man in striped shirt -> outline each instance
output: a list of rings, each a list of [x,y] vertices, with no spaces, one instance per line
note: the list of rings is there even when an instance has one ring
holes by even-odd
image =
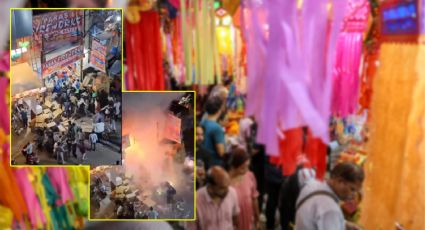
[[[200,188],[197,192],[196,202],[197,204],[196,222],[188,222],[187,230],[230,230],[237,229],[238,223],[237,217],[240,213],[237,195],[234,189],[230,187],[230,178],[227,172],[221,166],[214,166],[207,172],[207,186]]]

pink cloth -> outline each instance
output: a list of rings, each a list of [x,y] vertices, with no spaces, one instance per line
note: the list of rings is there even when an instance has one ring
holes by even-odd
[[[9,79],[7,78],[0,78],[0,95],[4,98],[0,98],[0,128],[7,134],[9,134],[10,130],[9,114],[8,105],[7,106],[5,95],[6,95],[7,87],[9,87]]]
[[[47,167],[47,172],[51,181],[52,185],[57,193],[60,195],[60,199],[57,200],[57,205],[59,206],[64,205],[67,201],[72,200],[74,199],[70,186],[68,177],[68,173],[66,169],[65,168],[53,167],[49,167],[48,169]]]
[[[307,125],[311,129],[314,135],[321,138],[326,144],[329,140],[328,131],[328,124],[330,115],[332,90],[332,69],[335,58],[335,49],[342,20],[347,0],[332,0],[333,7],[330,13],[333,17],[333,22],[328,22],[328,0],[305,0],[302,9],[298,9],[296,0],[283,1],[279,0],[272,0],[259,2],[252,0],[244,4],[243,22],[248,49],[248,81],[247,114],[255,116],[259,124],[258,141],[265,144],[268,155],[275,156],[279,155],[279,139],[277,133],[278,128],[286,130]],[[267,15],[266,25],[261,20],[260,15]]]
[[[337,115],[343,117],[356,112],[358,106],[359,86],[360,70],[359,72],[363,43],[363,35],[367,28],[368,24],[368,18],[370,11],[369,0],[349,0],[349,2],[342,29],[342,33],[339,35],[337,50],[337,56],[334,68],[333,75],[334,86],[333,87],[332,112]]]
[[[19,168],[14,171],[15,176],[18,184],[21,190],[29,211],[29,218],[33,229],[37,229],[39,227],[38,223],[46,224],[46,218],[43,212],[40,204],[36,194],[28,178],[28,174],[30,173],[30,168]]]
[[[196,221],[192,222],[188,222],[187,230],[233,230],[233,216],[239,215],[240,211],[238,202],[238,198],[235,190],[230,187],[227,196],[218,204],[214,202],[210,196],[207,191],[207,187],[202,187],[197,191],[196,198]]]
[[[178,0],[168,0],[171,5],[177,9],[180,9],[180,1]]]
[[[9,51],[3,51],[5,52],[0,52],[0,71],[4,72],[8,72],[10,68],[10,62]]]
[[[232,186],[235,190],[237,194],[240,211],[238,218],[239,221],[238,230],[252,230],[254,225],[254,220],[253,199],[256,199],[259,195],[257,188],[257,183],[255,177],[253,173],[249,171],[249,172],[244,175],[241,181],[236,182],[232,182]]]

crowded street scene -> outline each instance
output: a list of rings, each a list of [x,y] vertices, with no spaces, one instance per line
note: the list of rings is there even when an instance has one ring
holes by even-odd
[[[44,10],[14,10],[13,14],[12,35],[15,48],[12,52],[12,106],[11,116],[12,128],[12,164],[45,165],[114,165],[121,164],[121,61],[121,20],[122,12],[118,10],[101,11],[89,10],[48,11]],[[29,17],[33,20],[25,21],[25,17]]]
[[[91,219],[166,219],[189,220],[194,218],[195,173],[194,168],[194,136],[195,132],[194,125],[194,92],[184,92],[124,92],[123,97],[123,166],[101,166],[93,168],[90,173],[91,183],[90,187],[91,199]]]

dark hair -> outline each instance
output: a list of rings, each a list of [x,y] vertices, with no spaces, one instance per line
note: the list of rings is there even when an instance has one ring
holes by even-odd
[[[346,181],[354,183],[359,182],[363,182],[365,176],[364,173],[363,169],[357,165],[353,163],[345,162],[337,164],[332,170],[331,173],[331,178],[341,178]]]
[[[208,170],[206,174],[205,183],[209,185],[216,185],[216,182],[211,174],[212,174],[211,171],[212,170]]]
[[[250,157],[249,155],[244,149],[240,148],[235,148],[231,153],[226,155],[225,157],[226,167],[224,167],[228,170],[230,170],[232,168],[237,168],[244,164],[244,163],[250,159]]]
[[[153,210],[153,207],[151,205],[150,210]]]
[[[206,103],[205,109],[208,114],[211,115],[217,114],[221,108],[223,103],[222,99],[217,96],[215,96],[213,97],[208,99]]]

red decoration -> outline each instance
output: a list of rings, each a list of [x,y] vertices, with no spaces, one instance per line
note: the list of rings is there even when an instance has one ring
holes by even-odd
[[[126,42],[126,54],[128,66],[128,81],[127,85],[129,90],[165,90],[165,82],[163,74],[163,62],[160,32],[160,20],[157,12],[140,12],[140,22],[133,24],[126,20],[125,27],[126,25],[126,32],[125,36]]]

